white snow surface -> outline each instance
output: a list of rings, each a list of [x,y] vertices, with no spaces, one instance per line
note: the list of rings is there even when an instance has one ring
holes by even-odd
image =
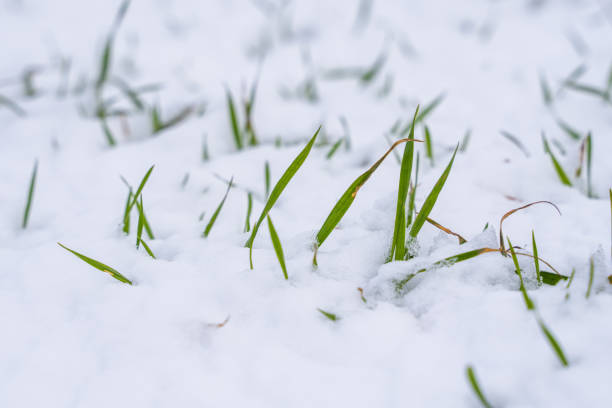
[[[582,63],[587,69],[577,82],[604,87],[612,60],[612,7],[610,1],[506,1],[134,0],[116,36],[110,73],[135,87],[160,83],[161,89],[143,95],[148,106],[158,105],[165,119],[188,105],[202,107],[203,112],[152,136],[149,112],[107,119],[118,145],[108,147],[99,121],[92,116],[95,83],[104,42],[119,5],[119,1],[37,0],[0,0],[0,94],[18,103],[27,112],[22,118],[0,104],[0,407],[477,407],[481,405],[466,378],[465,368],[472,364],[486,398],[495,407],[611,407],[609,387],[612,376],[612,304],[609,188],[612,183],[612,105],[560,85]],[[459,153],[430,217],[468,239],[466,245],[426,224],[418,238],[418,254],[413,260],[384,263],[392,238],[399,173],[397,161],[391,155],[363,187],[346,215],[318,252],[318,269],[312,269],[312,242],[328,213],[350,183],[388,149],[384,136],[398,119],[407,124],[419,102],[422,108],[442,92],[446,98],[425,120],[433,137],[434,163],[428,161],[420,144],[420,170],[416,201],[419,208],[469,128],[472,135],[466,150]],[[525,252],[531,252],[531,230],[535,231],[540,256],[566,276],[576,269],[572,285],[538,286],[532,259],[520,257],[525,283],[538,312],[526,311],[511,259],[494,252],[418,275],[399,296],[391,281],[451,255],[482,247],[498,247],[499,217],[511,209],[536,200],[554,201],[563,215],[543,203],[508,217],[503,230]],[[340,117],[349,125],[351,149],[340,148],[330,161],[325,157],[331,145],[317,145],[270,212],[284,248],[289,280],[284,279],[264,221],[255,241],[251,271],[244,229],[248,189],[256,192],[251,224],[264,206],[264,162],[269,161],[273,185],[319,126],[332,143],[345,135]],[[127,190],[120,175],[135,187],[152,164],[155,168],[143,191],[143,204],[156,238],[147,242],[158,259],[135,247],[136,211],[132,212],[130,236],[120,231]],[[231,90],[239,108],[255,78],[259,78],[253,120],[261,145],[236,152],[227,111],[226,88]],[[593,139],[592,178],[594,198],[587,198],[586,173],[576,178],[581,142],[569,138],[557,124],[557,117]],[[324,74],[332,68],[369,67],[383,52],[387,57],[378,76],[365,86],[355,79],[329,80]],[[551,145],[575,185],[563,186],[542,147],[541,130],[564,146],[565,154]],[[135,283],[128,286],[95,269],[57,245],[57,241],[116,269]],[[34,160],[39,164],[28,228],[20,227]],[[570,365],[564,368],[538,326],[539,315],[563,348]],[[235,182],[207,239],[201,234],[227,188],[217,175]],[[35,97],[24,96],[21,74],[34,66]],[[308,79],[315,82],[318,99],[311,102],[295,93]],[[539,77],[548,81],[555,101],[549,109],[543,102]],[[501,129],[518,136],[530,154],[529,158],[500,134]],[[68,95],[62,95],[61,59],[69,59]],[[201,160],[205,134],[211,160]],[[591,293],[586,298],[592,258],[594,269]],[[319,308],[340,317],[333,322],[318,312]],[[134,110],[124,97],[116,107]],[[103,96],[121,95],[109,85]],[[75,92],[83,77],[88,89]]]

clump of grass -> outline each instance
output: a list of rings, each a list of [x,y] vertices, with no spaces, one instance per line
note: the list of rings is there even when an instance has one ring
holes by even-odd
[[[233,185],[233,176],[229,182],[225,193],[221,201],[217,207],[211,218],[207,224],[204,231],[202,235],[205,238],[207,238],[211,231],[217,218],[223,207],[229,193],[229,192]]]
[[[24,211],[22,222],[22,229],[26,229],[28,224],[29,219],[33,200],[35,187],[38,168],[38,160],[35,160],[34,166],[32,172],[29,185],[27,199]]]
[[[124,211],[123,222],[123,227],[122,229],[124,233],[129,234],[130,226],[130,213],[133,208],[137,203],[139,199],[143,189],[151,174],[155,166],[156,165],[152,165],[145,174],[138,187],[136,193],[132,193],[132,189],[130,185],[124,180],[129,189],[128,193],[128,197],[126,203]],[[152,232],[150,235],[152,240]]]
[[[288,275],[285,260],[284,254],[280,240],[272,221],[272,220],[268,213],[267,217],[268,227],[271,239],[275,252],[283,273],[285,280],[288,280]]]
[[[272,190],[263,209],[261,214],[253,228],[250,236],[244,246],[249,248],[249,254],[250,268],[253,269],[252,252],[253,243],[259,228],[261,224],[288,184],[307,158],[312,148],[321,129],[321,127],[319,127],[308,143],[288,167],[283,174]]]
[[[335,322],[339,320],[340,319],[336,314],[329,312],[326,311],[322,309],[318,308],[317,310],[324,316],[328,319]]]
[[[58,242],[58,245],[70,252],[79,258],[93,267],[112,276],[114,278],[124,283],[132,285],[132,281],[131,281],[125,277],[113,268],[109,266],[98,261],[81,254],[65,246]]]
[[[478,399],[485,408],[492,408],[492,405],[488,401],[484,395],[479,384],[472,366],[468,365],[466,368],[466,374],[469,383],[471,387]]]
[[[397,141],[386,151],[384,155],[380,158],[354,181],[343,194],[332,209],[330,213],[317,233],[315,243],[315,254],[313,258],[313,265],[317,265],[316,255],[319,248],[337,225],[348,210],[355,199],[358,192],[384,160],[393,150],[397,145],[407,142],[413,139],[405,138]]]

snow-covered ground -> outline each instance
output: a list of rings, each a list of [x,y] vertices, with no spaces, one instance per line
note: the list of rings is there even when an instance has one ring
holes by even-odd
[[[223,0],[134,0],[116,32],[107,80],[97,93],[99,99],[117,98],[110,110],[126,112],[105,118],[117,145],[109,146],[96,112],[96,90],[104,45],[121,1],[35,0],[0,0],[0,125],[0,407],[481,407],[465,371],[472,365],[484,395],[493,407],[611,407],[609,387],[612,376],[612,312],[610,203],[608,190],[612,183],[612,104],[563,84],[565,80],[606,90],[612,62],[612,3],[608,0],[575,1]],[[465,244],[426,223],[421,231],[414,259],[385,263],[392,240],[400,166],[391,154],[362,188],[348,212],[318,251],[318,269],[312,266],[314,236],[345,189],[387,150],[394,123],[408,124],[418,103],[422,109],[440,94],[444,99],[425,119],[433,141],[433,162],[426,158],[424,145],[414,145],[421,158],[415,205],[420,208],[459,143],[470,133],[469,143],[458,154],[430,218],[468,239]],[[499,220],[509,210],[540,199],[556,203],[563,216],[544,203],[516,213],[504,222],[503,234],[529,254],[534,230],[540,256],[573,281],[538,286],[533,259],[518,257],[534,312],[526,310],[512,259],[493,252],[417,275],[399,295],[392,281],[451,255],[482,247],[498,248]],[[265,221],[255,239],[251,271],[245,226],[248,190],[253,192],[252,227],[264,207],[266,160],[273,186],[319,126],[323,125],[317,144],[270,212],[284,250],[289,280],[284,279]],[[144,209],[156,239],[144,238],[157,260],[136,247],[138,212],[134,205],[129,236],[121,232],[128,189],[121,177],[135,189],[151,165],[154,169],[142,191]],[[243,104],[255,82],[258,86],[251,119],[260,145],[236,150],[225,93],[231,90],[241,124],[245,123]],[[130,286],[102,273],[58,246],[57,242],[114,268],[135,284]],[[135,89],[147,86],[140,112],[114,85],[117,77]],[[191,106],[189,117],[152,135],[153,106],[165,121]],[[542,144],[542,130],[573,186],[562,184]],[[588,131],[592,133],[591,192],[589,199],[586,158],[580,167],[581,145]],[[34,161],[38,168],[27,228],[21,228]],[[235,182],[207,238],[201,236],[225,192],[231,176]],[[570,365],[563,366],[538,321],[552,332]],[[350,75],[369,68],[382,62],[369,82]],[[348,133],[350,137],[329,160],[325,155]],[[575,141],[559,125],[559,120],[580,132]],[[519,139],[526,154],[499,131],[507,131]],[[546,83],[553,103],[544,103],[542,84]],[[424,138],[423,122],[414,137]],[[337,316],[329,320],[319,309]]]

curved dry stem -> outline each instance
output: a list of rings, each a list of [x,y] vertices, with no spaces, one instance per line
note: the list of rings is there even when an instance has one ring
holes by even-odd
[[[504,243],[502,225],[504,220],[516,212],[529,207],[536,204],[545,203],[550,205],[554,207],[561,216],[562,214],[558,207],[553,203],[549,201],[542,200],[527,204],[523,206],[513,209],[507,212],[501,217],[499,227],[499,231],[500,245],[501,253],[505,255],[507,254]]]
[[[460,245],[468,241],[459,234],[454,232],[438,223],[434,220],[428,217],[427,219],[426,217],[426,221],[437,228],[450,235],[452,235],[458,238]]]

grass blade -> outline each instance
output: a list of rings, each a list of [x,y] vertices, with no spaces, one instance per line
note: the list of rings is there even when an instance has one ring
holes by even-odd
[[[406,252],[405,244],[406,220],[406,203],[411,177],[414,152],[414,141],[410,140],[406,142],[401,163],[398,192],[397,204],[393,237],[391,249],[390,248],[389,260],[393,259],[394,254],[396,260],[403,260]],[[418,114],[419,107],[417,106],[413,119],[409,135],[409,139],[414,139],[414,127],[416,118]]]
[[[225,193],[222,199],[205,228],[203,235],[204,238],[208,237],[209,234],[225,202],[231,188],[232,188],[233,178],[232,176],[229,183]]]
[[[449,163],[429,194],[416,217],[414,222],[410,230],[410,235],[412,238],[416,238],[420,230],[431,212],[444,185],[447,179],[453,164],[459,145],[455,149],[452,157]]]
[[[520,281],[520,290],[523,296],[524,301],[526,306],[528,310],[534,310],[535,307],[532,301],[529,297],[525,288],[521,270],[519,265],[517,256],[511,243],[507,237],[510,252],[512,257],[512,260],[516,269],[516,272],[519,277]]]
[[[485,397],[477,380],[474,370],[472,366],[467,366],[466,370],[466,374],[470,385],[471,385],[472,389],[477,397],[481,403],[485,408],[492,408],[492,406]]]
[[[540,85],[542,96],[543,101],[546,106],[551,106],[553,102],[552,91],[551,93],[550,87],[544,76],[545,75],[540,75]]]
[[[549,155],[559,179],[563,184],[569,186],[573,186],[567,174],[557,159],[549,145],[545,136],[542,134],[543,143],[545,152]]]
[[[251,228],[250,223],[251,214],[252,210],[253,200],[252,194],[249,192],[247,192],[247,210],[245,222],[244,232],[249,232]]]
[[[265,195],[266,199],[269,196],[271,183],[271,175],[270,166],[268,161],[266,161],[265,164],[264,168],[265,184]]]
[[[37,174],[38,164],[38,160],[36,160],[34,164],[29,186],[27,199],[22,222],[22,229],[27,228],[33,200],[35,186]]]
[[[580,140],[581,138],[580,132],[574,129],[566,123],[559,119],[557,121],[558,126],[570,137],[575,140]]]
[[[101,121],[102,128],[107,142],[110,147],[111,145],[111,147],[116,145],[116,142],[108,125],[105,118],[102,118]]]
[[[148,246],[144,240],[140,240],[140,242],[147,253],[151,258],[156,259],[156,258],[149,246]]]
[[[532,229],[532,250],[534,257],[534,262],[536,274],[536,276],[538,284],[542,284],[542,279],[541,279],[539,262],[538,255],[537,247],[535,237],[534,231]]]
[[[530,153],[529,152],[520,140],[514,135],[506,131],[501,130],[500,133],[503,136],[521,150],[526,157],[530,157]]]
[[[393,150],[399,144],[409,141],[409,139],[400,139],[393,144],[385,153],[382,157],[377,160],[372,166],[358,177],[348,188],[343,194],[332,209],[316,236],[315,251],[320,247],[336,226],[347,211],[355,199],[358,192],[384,160]]]
[[[138,250],[140,243],[144,226],[143,214],[142,195],[140,198],[140,202],[137,203],[137,206],[139,214],[137,228],[137,232],[136,247]]]
[[[590,132],[585,139],[586,161],[587,191],[587,195],[590,199],[594,197],[592,190],[591,168],[592,166],[592,137]]]
[[[288,275],[286,266],[285,259],[281,243],[279,237],[273,224],[270,216],[267,214],[267,219],[270,236],[272,241],[275,252],[283,273],[285,280],[288,280]]]
[[[228,90],[226,90],[228,109],[231,127],[234,140],[237,150],[242,150],[244,146],[242,136],[238,122],[234,101],[231,93],[228,88]]]
[[[430,161],[431,166],[433,167],[434,165],[434,161],[433,150],[431,134],[430,133],[429,129],[426,125],[424,126],[424,130],[425,148],[426,156]]]
[[[594,263],[593,258],[591,255],[589,262],[589,278],[588,285],[585,297],[587,299],[589,298],[591,293],[593,281],[594,279]]]
[[[58,245],[70,252],[79,258],[93,267],[103,272],[107,273],[116,279],[122,282],[132,285],[132,282],[126,278],[113,268],[100,262],[79,253],[71,249],[70,249],[58,242]]]
[[[415,206],[416,190],[418,185],[418,181],[420,162],[420,155],[418,150],[416,156],[415,177],[415,181],[411,188],[408,207],[408,213],[406,225],[407,227],[411,226],[414,213],[415,213]]]
[[[371,67],[361,74],[359,79],[364,86],[372,82],[378,75],[380,71],[384,65],[386,61],[387,57],[385,53],[383,53],[375,60]]]
[[[138,188],[132,198],[132,200],[128,206],[127,212],[130,212],[133,207],[136,203],[139,198],[142,191],[152,172],[155,166],[156,165],[152,165],[148,170],[143,178],[140,183]]]
[[[541,329],[555,353],[559,359],[562,365],[566,367],[570,365],[560,345],[550,330],[549,330],[541,319],[538,319],[538,323]]]
[[[334,143],[331,148],[326,155],[326,159],[329,160],[331,159],[341,145],[344,140],[345,139],[340,139]]]
[[[26,116],[26,111],[23,109],[16,103],[10,99],[2,95],[0,95],[0,106],[4,106],[8,108],[10,110],[16,115],[21,117]]]
[[[459,151],[463,153],[467,150],[471,136],[471,129],[468,129],[464,135],[463,139],[460,146]]]
[[[438,95],[434,100],[424,107],[424,108],[421,112],[417,117],[416,120],[416,124],[417,124],[424,121],[439,104],[443,101],[445,97],[445,93],[441,93],[443,94]]]
[[[339,320],[339,317],[335,314],[328,312],[322,309],[318,308],[317,310],[324,316],[328,319],[335,322]]]
[[[122,230],[126,235],[129,234],[130,228],[130,203],[132,199],[133,193],[132,195],[132,190],[133,189],[129,188],[128,195],[124,211],[123,220],[123,226]]]
[[[249,248],[250,268],[253,269],[252,254],[252,248],[255,237],[261,224],[290,181],[302,165],[308,156],[321,129],[321,127],[319,127],[313,136],[301,152],[297,156],[285,171],[274,187],[269,196],[260,216],[254,226],[251,234],[244,246]]]

